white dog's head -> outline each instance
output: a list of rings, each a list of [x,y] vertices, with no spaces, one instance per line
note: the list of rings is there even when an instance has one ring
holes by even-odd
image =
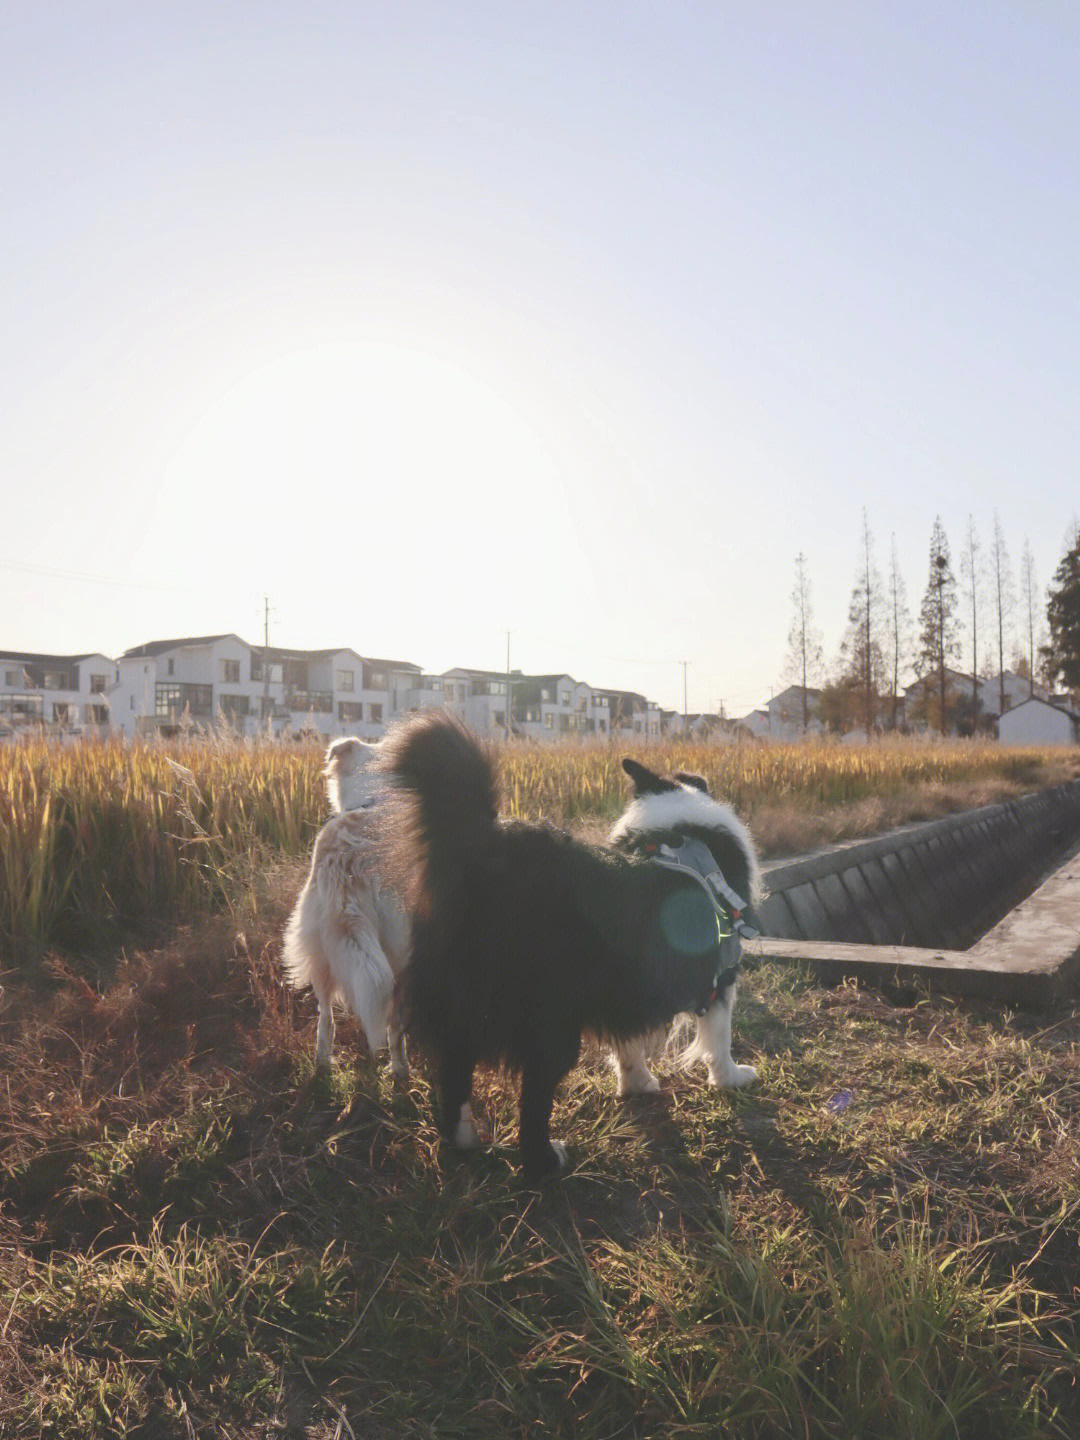
[[[385,778],[372,769],[379,752],[379,745],[368,743],[355,737],[343,737],[333,741],[328,748],[323,773],[326,780],[329,802],[335,812],[357,809],[375,800],[385,788]]]

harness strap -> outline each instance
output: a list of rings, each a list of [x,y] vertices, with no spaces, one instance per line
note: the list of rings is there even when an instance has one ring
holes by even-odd
[[[707,846],[698,840],[684,839],[680,846],[644,844],[643,848],[649,862],[694,880],[704,891],[715,913],[717,921],[719,962],[705,997],[695,1008],[695,1013],[701,1017],[711,1008],[722,988],[735,979],[743,962],[741,938],[753,938],[759,932],[743,918],[745,902],[727,883]],[[731,928],[725,929],[725,923],[729,923]]]

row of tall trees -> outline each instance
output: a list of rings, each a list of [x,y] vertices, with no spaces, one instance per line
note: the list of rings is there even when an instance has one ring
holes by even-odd
[[[807,689],[821,688],[820,716],[829,729],[896,729],[904,683],[912,673],[921,680],[915,700],[915,716],[936,728],[974,734],[982,724],[979,674],[997,670],[999,714],[1006,708],[1005,677],[1008,668],[1028,679],[1031,694],[1038,678],[1049,690],[1058,685],[1080,689],[1080,524],[1075,521],[1043,607],[1030,545],[1025,539],[1017,586],[1000,520],[995,514],[992,539],[985,551],[970,517],[959,559],[960,583],[954,574],[948,541],[940,516],[935,519],[930,541],[929,572],[916,625],[911,617],[893,538],[887,578],[883,581],[874,558],[874,538],[864,509],[856,571],[846,626],[836,663],[827,667],[820,633],[814,622],[806,555],[797,555],[785,678],[803,688],[803,729],[811,721]],[[958,691],[953,671],[962,665],[970,674],[970,691]]]

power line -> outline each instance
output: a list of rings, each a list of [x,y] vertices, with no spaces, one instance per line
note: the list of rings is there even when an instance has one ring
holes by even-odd
[[[189,593],[189,586],[165,584],[127,579],[115,576],[98,576],[46,566],[0,559],[0,569],[35,575],[47,578],[69,580],[99,585],[123,587],[172,593]]]

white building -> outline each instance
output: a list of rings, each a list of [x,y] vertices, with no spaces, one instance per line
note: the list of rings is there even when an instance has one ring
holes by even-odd
[[[653,743],[661,738],[662,713],[658,704],[638,693],[619,690],[605,690],[596,692],[607,699],[610,719],[610,732],[614,738],[624,741]]]
[[[572,739],[581,740],[608,740],[610,736],[610,702],[607,694],[564,673],[512,677],[512,713],[515,733],[534,739],[546,741]]]
[[[352,649],[300,650],[252,645],[234,633],[151,641],[127,650],[116,662],[103,655],[59,656],[0,651],[0,738],[39,728],[70,735],[113,732],[128,738],[228,727],[237,735],[312,736],[324,741],[343,734],[378,740],[392,720],[403,713],[444,706],[478,732],[499,736],[506,732],[509,712],[511,734],[545,740],[595,740],[656,741],[661,735],[660,707],[636,692],[600,690],[565,673],[537,676],[456,667],[439,675],[425,674],[412,663],[364,656]],[[691,729],[698,733],[717,717],[697,716]]]
[[[234,634],[153,641],[126,651],[118,663],[119,680],[112,698],[114,725],[126,735],[172,733],[189,726],[227,725],[240,735],[309,733],[325,739],[346,734],[376,740],[392,716],[404,707],[408,689],[420,676],[420,668],[405,662],[369,659],[348,648],[308,651],[252,646]]]
[[[35,731],[64,736],[106,735],[112,722],[112,691],[117,681],[117,663],[97,652],[72,656],[1,651],[0,656],[0,736],[9,737]]]
[[[1051,701],[1036,697],[1026,699],[1012,706],[998,719],[998,738],[1000,743],[1010,745],[1080,745],[1080,711],[1066,701],[1059,700]]]

